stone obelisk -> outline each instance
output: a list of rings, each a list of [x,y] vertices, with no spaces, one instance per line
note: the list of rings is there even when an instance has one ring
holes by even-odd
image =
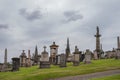
[[[101,36],[99,32],[99,28],[98,25],[96,30],[97,30],[95,37],[96,37],[96,51],[98,55],[98,59],[100,56],[100,38]]]
[[[118,49],[120,49],[120,40],[118,35],[117,40]]]
[[[68,58],[70,54],[70,49],[69,42],[69,38],[67,38],[67,42],[66,53],[66,58]]]

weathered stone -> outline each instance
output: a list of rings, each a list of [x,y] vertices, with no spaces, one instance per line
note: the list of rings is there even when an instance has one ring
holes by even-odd
[[[100,50],[101,52],[100,47],[100,38],[101,36],[99,32],[99,27],[97,25],[97,32],[95,36],[96,38],[96,50],[95,50],[97,54],[95,54],[96,57],[96,55],[98,56],[94,59],[98,59],[100,58]],[[97,57],[98,57],[99,58],[97,58]]]
[[[71,55],[69,42],[69,38],[67,38],[67,42],[66,51],[66,58],[67,62],[72,62],[72,58]]]
[[[20,56],[20,66],[22,67],[26,67],[26,61],[27,57],[24,49],[22,53]]]
[[[80,62],[80,53],[78,48],[77,47],[76,45],[75,48],[75,52],[72,54],[74,54],[73,57],[73,64],[74,66],[78,66]]]
[[[56,65],[59,65],[60,63],[60,55],[57,55],[56,58]]]
[[[12,62],[13,68],[12,66],[12,71],[19,71],[20,63],[20,59],[18,58],[12,58]]]
[[[53,43],[50,47],[50,63],[52,64],[56,64],[56,56],[58,53],[58,48],[59,46],[55,44],[55,42],[53,42]]]
[[[84,60],[85,56],[85,54],[81,54],[80,58],[80,62],[82,62]]]
[[[44,50],[41,54],[40,64],[39,68],[50,68],[50,65],[48,52],[46,52],[46,47],[44,45]]]
[[[114,58],[119,59],[120,59],[120,49],[117,49],[116,53],[116,57]]]
[[[60,57],[60,67],[66,67],[66,55],[65,54],[61,54]]]
[[[98,58],[98,54],[96,50],[95,50],[93,54],[94,55],[94,59],[97,60]]]
[[[85,53],[85,58],[84,63],[89,64],[87,63],[91,63],[91,50],[90,52],[88,48]]]
[[[0,64],[0,72],[2,72],[4,70],[3,65],[5,64],[1,63]]]

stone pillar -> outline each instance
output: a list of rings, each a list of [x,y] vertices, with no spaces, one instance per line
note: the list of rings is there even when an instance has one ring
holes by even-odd
[[[31,61],[30,49],[29,51],[28,49],[28,65],[29,67],[32,66]]]
[[[5,50],[4,62],[4,64],[7,64],[7,47]]]
[[[119,37],[118,35],[117,40],[118,49],[120,49],[120,42]]]
[[[12,65],[12,71],[19,71],[20,63],[20,59],[18,58],[12,58],[12,63],[13,67]]]
[[[99,27],[97,25],[97,31],[95,36],[96,38],[96,50],[98,57],[99,59],[100,57],[100,39],[101,35],[99,33]]]
[[[5,50],[4,61],[2,69],[2,71],[6,71],[8,67],[7,64],[7,47]]]

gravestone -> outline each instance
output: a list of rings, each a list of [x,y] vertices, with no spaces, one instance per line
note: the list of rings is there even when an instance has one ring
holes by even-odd
[[[88,48],[85,53],[85,58],[84,63],[86,64],[91,63],[91,50],[90,52]]]
[[[116,53],[116,57],[114,58],[119,59],[120,59],[120,49],[117,49]]]
[[[74,66],[78,66],[80,62],[80,53],[78,48],[77,47],[76,45],[75,48],[75,52],[72,54],[74,54],[73,57],[73,64]]]
[[[81,54],[80,58],[80,62],[82,62],[84,60],[85,56],[85,54]]]
[[[94,59],[97,60],[98,58],[98,52],[95,50],[93,54],[94,54]]]
[[[5,64],[1,63],[0,64],[0,72],[2,72],[4,70],[3,65]]]
[[[56,65],[59,65],[60,63],[60,55],[56,55]]]
[[[20,63],[20,59],[18,58],[12,58],[12,71],[19,71]]]
[[[61,54],[60,57],[60,67],[66,67],[66,55],[65,54]]]
[[[50,65],[48,52],[46,52],[46,46],[44,46],[44,50],[41,54],[40,64],[39,68],[50,68]]]

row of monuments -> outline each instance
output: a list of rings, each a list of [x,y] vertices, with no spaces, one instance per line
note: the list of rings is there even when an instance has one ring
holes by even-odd
[[[39,65],[39,68],[50,68],[51,63],[52,64],[55,65],[59,65],[61,67],[67,67],[67,62],[73,62],[73,66],[77,66],[80,65],[80,62],[85,62],[83,63],[87,64],[91,63],[92,58],[93,59],[97,60],[98,59],[111,58],[120,59],[120,40],[118,36],[117,38],[118,48],[116,49],[111,50],[113,51],[108,51],[104,52],[102,48],[102,45],[100,43],[100,38],[101,36],[99,32],[99,27],[97,27],[97,31],[95,36],[96,38],[96,48],[93,52],[88,49],[85,52],[85,53],[79,50],[77,46],[75,46],[75,51],[72,53],[71,54],[69,42],[69,38],[67,38],[67,44],[65,52],[65,55],[64,53],[60,54],[58,54],[58,51],[59,45],[56,45],[54,41],[52,45],[50,45],[50,57],[49,54],[46,50],[46,46],[43,47],[44,49],[39,56],[37,46],[35,47],[35,51],[33,55],[31,57],[30,50],[28,50],[28,55],[26,55],[25,50],[23,50],[20,56],[18,57],[20,58],[14,57],[12,59],[12,67],[11,71],[18,71],[19,69],[19,67],[30,67],[35,65]],[[4,63],[0,63],[0,71],[7,71],[8,67],[7,62],[7,49],[5,49],[5,52]]]

